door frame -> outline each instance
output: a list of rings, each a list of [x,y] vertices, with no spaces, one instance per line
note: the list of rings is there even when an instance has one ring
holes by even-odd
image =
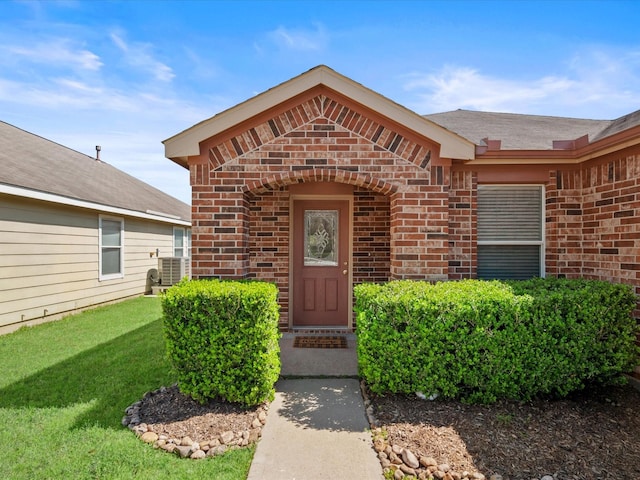
[[[289,312],[288,329],[301,329],[342,330],[346,329],[350,331],[353,329],[353,203],[354,199],[353,192],[353,186],[345,184],[317,182],[319,183],[306,183],[290,186],[289,213]],[[347,280],[348,289],[347,322],[346,326],[320,326],[316,327],[310,326],[295,326],[293,317],[295,297],[294,293],[295,287],[293,250],[294,234],[294,203],[299,200],[333,200],[348,201],[348,254],[349,262]],[[298,193],[303,191],[307,193]]]

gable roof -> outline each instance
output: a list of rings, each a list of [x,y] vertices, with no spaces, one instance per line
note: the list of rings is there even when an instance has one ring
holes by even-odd
[[[587,134],[590,142],[596,139],[614,122],[607,120],[594,120],[547,116],[473,111],[460,109],[454,111],[425,115],[425,117],[452,131],[457,133],[477,145],[486,146],[485,139],[494,140],[501,140],[501,150],[548,150],[553,148],[553,141],[574,140]]]
[[[23,130],[0,120],[0,193],[9,193],[117,213],[126,214],[177,224],[190,224],[190,206],[104,162]]]
[[[249,119],[273,108],[292,98],[319,86],[324,86],[433,141],[440,145],[440,156],[444,158],[473,159],[475,147],[471,142],[431,121],[323,65],[320,65],[306,72],[195,125],[188,129],[164,141],[166,157],[185,167],[188,157],[200,155],[200,143]]]
[[[636,111],[623,116],[613,121],[594,138],[594,141],[609,137],[615,134],[635,127],[640,126],[640,110]]]

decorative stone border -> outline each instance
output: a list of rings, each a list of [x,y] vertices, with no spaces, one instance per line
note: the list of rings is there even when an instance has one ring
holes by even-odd
[[[374,410],[369,397],[365,382],[361,381],[360,386],[365,408],[366,415],[371,428],[374,449],[379,459],[385,475],[392,474],[394,480],[399,480],[407,477],[422,480],[485,480],[486,476],[478,472],[457,472],[452,470],[449,464],[445,463],[439,464],[433,457],[418,457],[408,449],[396,444],[392,445],[387,442],[383,431],[380,427],[374,414]],[[496,476],[492,476],[490,480],[503,480]]]
[[[175,454],[183,458],[200,459],[222,454],[231,449],[244,447],[257,442],[262,434],[262,428],[266,422],[268,405],[262,405],[257,408],[255,417],[252,422],[251,429],[239,432],[225,431],[217,437],[203,442],[197,442],[188,437],[179,438],[171,438],[167,435],[154,433],[151,427],[140,420],[140,409],[145,400],[155,395],[167,391],[165,386],[155,391],[146,393],[141,400],[135,402],[125,409],[125,415],[122,420],[121,424],[135,433],[143,442],[151,444],[156,448]]]

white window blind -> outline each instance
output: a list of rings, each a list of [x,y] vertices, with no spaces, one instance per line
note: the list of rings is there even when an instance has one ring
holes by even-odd
[[[544,275],[543,261],[544,255],[544,227],[543,190],[542,186],[516,185],[483,185],[478,187],[478,277],[486,279],[524,279]]]

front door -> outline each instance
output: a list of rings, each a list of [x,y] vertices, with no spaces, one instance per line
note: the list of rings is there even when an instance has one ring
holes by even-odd
[[[351,295],[350,282],[350,234],[349,201],[345,200],[293,200],[293,286],[293,326],[348,327]]]

